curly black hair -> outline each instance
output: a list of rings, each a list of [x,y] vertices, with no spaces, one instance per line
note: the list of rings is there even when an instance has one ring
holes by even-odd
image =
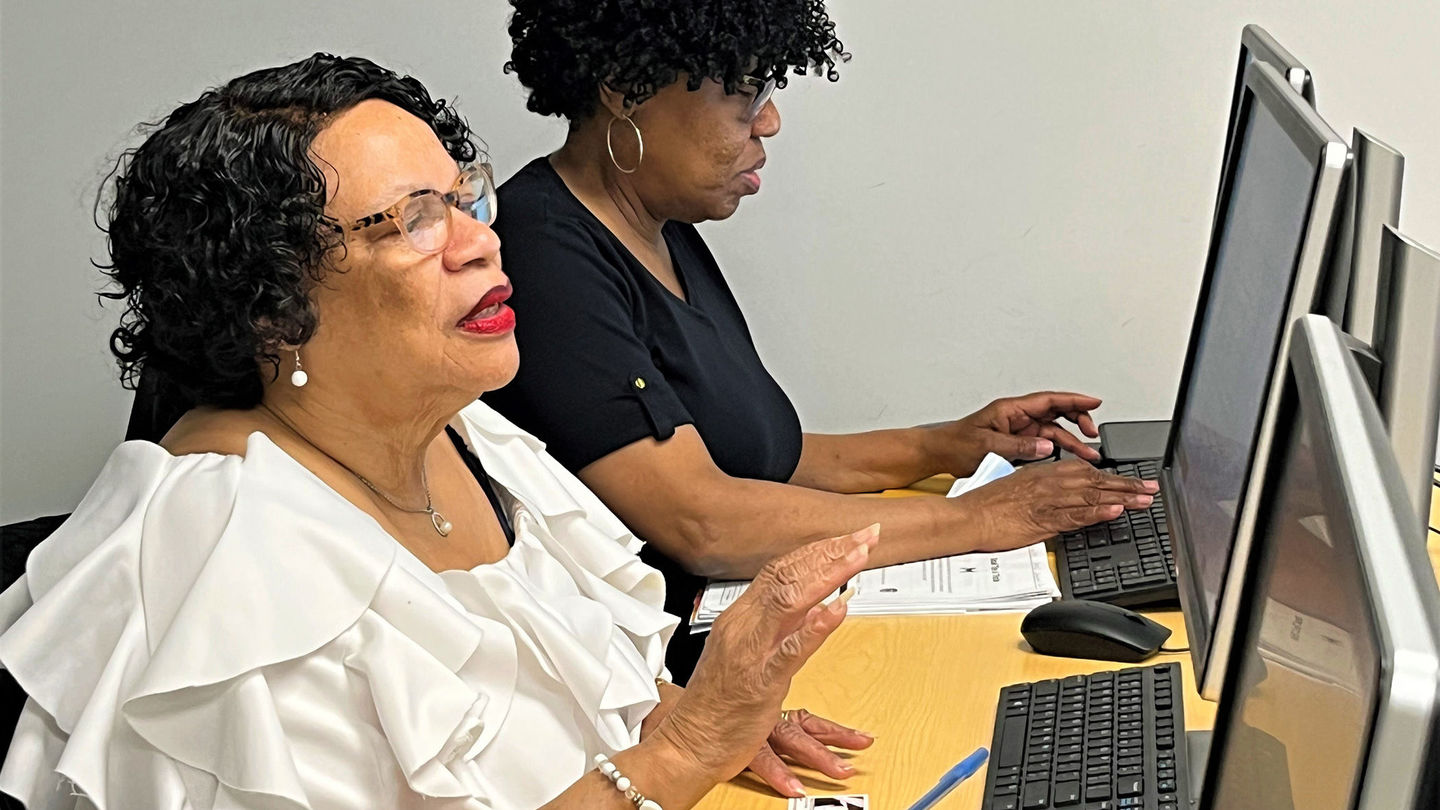
[[[365,60],[318,53],[304,60],[243,75],[177,108],[160,122],[145,125],[145,141],[122,155],[103,186],[96,213],[97,224],[108,234],[109,263],[99,265],[119,289],[100,293],[126,306],[110,342],[126,388],[137,388],[141,372],[165,395],[182,397],[188,404],[248,409],[261,401],[263,363],[277,374],[281,344],[301,345],[314,334],[318,315],[308,296],[342,242],[337,224],[325,215],[326,182],[310,151],[314,139],[333,117],[370,98],[388,101],[428,123],[457,163],[472,163],[480,153],[467,124],[443,99],[434,99],[420,82]]]
[[[595,112],[601,84],[623,93],[626,104],[641,103],[686,73],[688,89],[694,91],[706,77],[720,82],[732,94],[744,75],[776,80],[783,88],[787,73],[823,72],[832,81],[838,80],[837,64],[849,59],[821,0],[510,0],[515,10],[508,26],[514,49],[504,71],[514,73],[531,92],[527,104],[530,111],[567,118],[573,126]]]

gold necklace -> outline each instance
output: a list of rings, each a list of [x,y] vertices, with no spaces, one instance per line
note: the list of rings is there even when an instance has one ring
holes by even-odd
[[[351,474],[369,489],[399,511],[412,514],[427,514],[435,531],[442,537],[446,537],[453,529],[453,524],[434,508],[428,484],[428,476],[426,466],[422,461],[422,484],[425,493],[426,503],[423,508],[410,508],[401,505],[362,475],[317,445],[297,429],[286,419],[262,402],[261,406],[300,438]]]

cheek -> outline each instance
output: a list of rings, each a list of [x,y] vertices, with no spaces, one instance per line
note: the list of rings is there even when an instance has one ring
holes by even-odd
[[[405,346],[423,340],[426,332],[434,334],[433,325],[437,308],[436,291],[424,282],[424,268],[395,266],[393,262],[377,261],[353,261],[327,276],[323,291],[318,291],[317,299],[328,332],[358,350],[375,357],[389,356]]]
[[[729,185],[740,168],[739,163],[749,141],[748,133],[738,136],[716,137],[708,144],[707,161],[715,180],[722,185]]]

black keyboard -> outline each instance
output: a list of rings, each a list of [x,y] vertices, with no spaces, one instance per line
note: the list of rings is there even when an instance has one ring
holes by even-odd
[[[1178,810],[1189,805],[1187,762],[1184,734],[1181,672],[1177,663],[1006,686],[1001,690],[982,810],[1048,810],[1054,808],[1081,810]]]
[[[1056,558],[1063,597],[1099,601],[1126,607],[1179,605],[1175,567],[1167,516],[1162,496],[1157,493],[1150,508],[1140,511],[1127,511],[1115,520],[1060,535],[1056,547]],[[1149,480],[1158,480],[1160,460],[1117,464],[1114,473]]]

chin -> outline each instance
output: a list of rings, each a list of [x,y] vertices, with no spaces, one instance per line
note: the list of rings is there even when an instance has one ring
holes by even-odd
[[[727,219],[736,212],[744,195],[737,195],[729,198],[712,209],[711,214],[708,218],[713,221],[719,221]]]
[[[519,371],[519,355],[517,345],[513,338],[498,348],[487,360],[486,366],[477,376],[481,393],[492,391],[503,387],[511,382]]]

